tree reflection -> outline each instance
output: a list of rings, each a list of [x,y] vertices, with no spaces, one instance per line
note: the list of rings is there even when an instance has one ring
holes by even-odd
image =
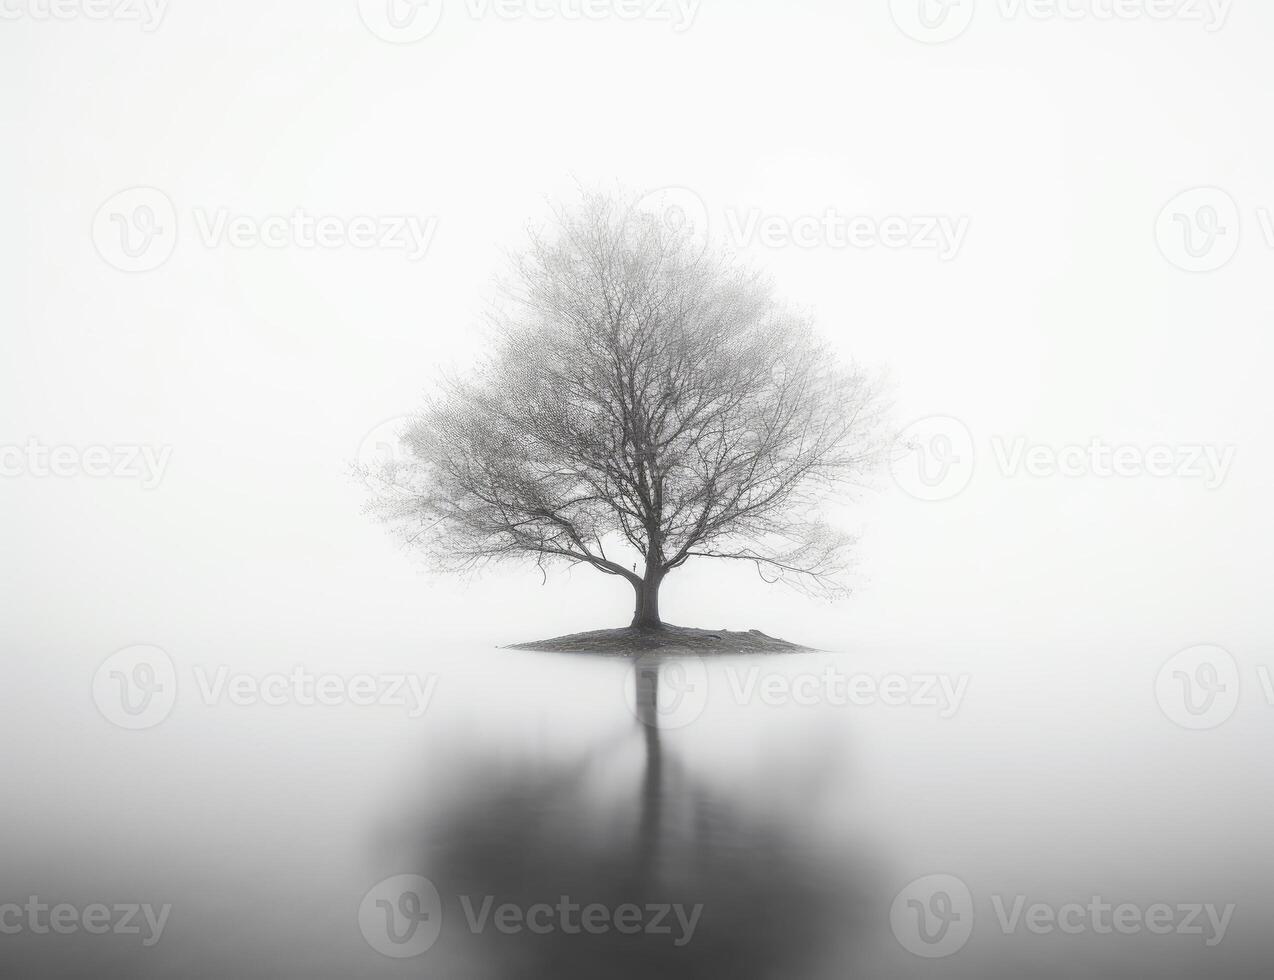
[[[768,771],[765,784],[727,793],[708,787],[684,766],[677,750],[694,730],[666,734],[661,728],[661,697],[672,697],[665,672],[677,670],[676,661],[640,662],[634,667],[636,721],[573,758],[467,759],[465,785],[439,787],[433,797],[449,801],[428,823],[422,869],[444,896],[444,926],[441,941],[421,960],[423,975],[496,978],[701,976],[724,975],[740,978],[845,976],[844,953],[863,921],[861,871],[844,851],[820,842],[799,784],[781,764]],[[629,936],[612,927],[565,931],[559,905],[564,898],[573,906],[640,907],[642,930]],[[554,927],[542,935],[497,925],[497,910],[508,903],[525,913],[540,905],[538,924]],[[490,914],[477,932],[472,921],[490,895]],[[683,918],[670,911],[657,924],[655,907],[681,906]],[[688,939],[685,924],[695,906],[703,908]],[[635,792],[625,767],[638,769]]]

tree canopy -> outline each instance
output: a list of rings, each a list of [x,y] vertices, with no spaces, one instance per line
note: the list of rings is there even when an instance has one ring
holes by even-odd
[[[658,625],[658,588],[665,576],[695,557],[753,562],[764,575],[812,592],[840,594],[851,538],[827,520],[826,504],[858,479],[878,457],[879,403],[875,387],[861,371],[843,364],[805,318],[778,301],[768,280],[727,255],[703,253],[691,228],[677,228],[615,197],[591,195],[575,210],[565,210],[512,261],[512,274],[491,317],[492,350],[472,372],[443,380],[404,435],[406,457],[380,476],[379,511],[442,570],[465,571],[503,560],[585,565],[629,581],[638,593],[634,625]]]

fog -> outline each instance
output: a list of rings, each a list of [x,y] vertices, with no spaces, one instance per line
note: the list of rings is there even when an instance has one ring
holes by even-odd
[[[42,18],[20,3],[0,27],[0,120],[10,137],[1,161],[0,573],[6,835],[0,901],[173,903],[163,939],[150,950],[123,936],[0,935],[0,952],[32,975],[161,976],[412,976],[427,961],[381,958],[359,935],[358,902],[382,878],[446,866],[456,888],[503,888],[518,902],[557,899],[556,868],[577,890],[616,871],[598,855],[639,853],[626,823],[651,772],[651,729],[624,707],[625,662],[498,652],[501,645],[628,623],[633,597],[626,583],[586,570],[497,569],[473,581],[435,578],[362,510],[367,493],[349,470],[418,406],[440,369],[462,369],[485,349],[480,317],[510,249],[582,186],[665,192],[720,245],[767,270],[842,353],[889,380],[894,421],[937,458],[894,455],[842,514],[860,535],[850,600],[827,604],[766,583],[749,567],[696,561],[671,575],[661,594],[667,622],[768,633],[820,649],[766,670],[968,678],[961,706],[768,705],[715,674],[702,719],[659,735],[667,823],[648,833],[679,861],[702,855],[704,876],[655,880],[707,909],[700,957],[800,975],[934,976],[1257,975],[1270,909],[1268,740],[1274,404],[1269,395],[1274,137],[1266,124],[1274,9],[1236,4],[1218,30],[1187,21],[1034,20],[986,3],[962,37],[919,44],[891,19],[889,3],[705,1],[665,19],[470,16],[457,2],[418,44],[386,44],[348,3],[224,2],[164,6],[161,22]],[[1035,900],[1237,904],[1226,938],[1002,934],[989,896]],[[195,668],[261,677],[300,666],[318,674],[433,677],[429,710],[248,704],[201,696]],[[890,903],[914,879],[951,873],[973,891],[978,925],[968,949],[948,959],[913,958],[889,931]],[[157,647],[172,660],[178,698],[161,724],[129,732],[102,715],[94,675],[117,650]],[[1204,644],[1229,653],[1231,716],[1190,731],[1155,686],[1169,657]],[[764,856],[774,935],[748,952],[758,923],[732,904],[713,927],[710,911],[749,848]],[[153,204],[172,255],[144,272],[111,245],[112,201]],[[430,968],[449,976],[504,976],[534,960],[489,934],[472,949],[447,931]],[[1237,252],[1209,272],[1172,238],[1173,218],[1217,206]],[[291,221],[365,219],[378,246],[322,247]],[[841,221],[900,217],[909,246],[842,244]],[[511,840],[537,860],[513,888],[485,865]],[[106,447],[114,475],[91,476],[87,448]],[[51,474],[48,451],[76,447],[63,476]],[[471,822],[473,861],[446,829]]]

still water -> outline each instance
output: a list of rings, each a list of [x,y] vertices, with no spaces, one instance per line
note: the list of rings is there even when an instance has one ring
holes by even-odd
[[[1121,650],[1083,656],[1036,652],[862,651],[753,658],[632,660],[479,649],[388,648],[356,659],[335,651],[171,651],[177,698],[162,722],[131,732],[108,720],[92,696],[92,669],[46,665],[9,692],[25,734],[7,745],[3,903],[13,903],[0,942],[6,976],[351,978],[728,977],[743,978],[1268,977],[1274,909],[1271,779],[1266,761],[1274,711],[1251,689],[1233,718],[1211,731],[1188,731],[1163,714],[1153,691],[1159,651]],[[25,905],[32,896],[48,905],[107,906],[107,933],[31,928]],[[371,677],[356,700],[348,685],[322,705],[288,680],[302,661],[308,676]],[[128,905],[168,908],[161,933],[138,912],[134,932],[114,930]]]

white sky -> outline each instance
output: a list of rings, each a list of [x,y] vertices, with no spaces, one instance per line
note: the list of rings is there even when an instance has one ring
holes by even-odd
[[[437,364],[465,364],[478,349],[478,316],[503,249],[577,181],[643,190],[677,185],[700,197],[718,236],[749,214],[968,217],[968,236],[951,262],[923,250],[745,246],[792,301],[808,306],[845,353],[892,376],[899,424],[932,414],[959,418],[974,435],[979,464],[969,488],[951,501],[919,503],[883,475],[850,516],[864,531],[856,598],[831,606],[765,587],[748,569],[701,566],[673,575],[663,590],[664,618],[690,625],[746,627],[826,645],[1085,646],[1171,651],[1204,642],[1251,649],[1268,642],[1274,401],[1268,388],[1274,251],[1261,237],[1260,208],[1274,208],[1274,144],[1269,125],[1274,4],[1238,1],[1220,31],[1189,21],[1038,20],[983,2],[965,35],[937,46],[905,37],[881,2],[705,0],[686,31],[656,21],[472,18],[451,0],[435,33],[413,45],[384,44],[363,25],[355,0],[172,2],[158,31],[125,22],[35,20],[29,0],[6,0],[0,27],[0,121],[8,138],[0,163],[0,444],[172,447],[162,485],[144,492],[133,479],[0,477],[4,645],[39,655],[101,656],[132,643],[346,643],[352,654],[389,636],[508,642],[627,622],[632,599],[627,585],[581,569],[541,584],[535,571],[501,573],[469,586],[426,578],[360,510],[361,492],[343,474],[369,429],[412,410]],[[1226,483],[1210,491],[1198,479],[1005,478],[994,466],[994,436],[1036,443],[1237,447]],[[311,215],[437,218],[436,236],[421,262],[391,250],[205,247],[197,215],[288,215],[299,207]],[[1202,185],[1224,187],[1242,213],[1242,247],[1222,270],[1192,274],[1171,265],[1156,243],[1156,216],[1181,190]],[[176,253],[157,270],[126,275],[94,248],[93,215],[117,192],[140,185],[162,189],[178,213]]]

